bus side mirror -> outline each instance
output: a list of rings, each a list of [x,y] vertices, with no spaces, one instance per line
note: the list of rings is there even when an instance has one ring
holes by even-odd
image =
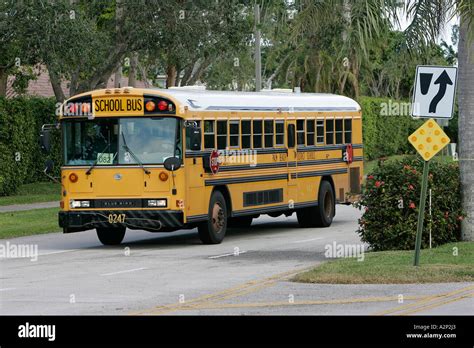
[[[164,162],[163,164],[165,169],[172,172],[178,170],[181,166],[181,161],[179,158],[175,157],[168,157]]]
[[[48,159],[47,161],[46,159],[44,173],[46,174],[50,174],[53,170],[54,166],[54,162],[50,159]]]
[[[51,130],[49,129],[44,128],[44,126],[43,125],[40,135],[40,140],[41,148],[44,152],[49,153],[50,153],[51,149]]]
[[[201,149],[201,128],[197,127],[187,127],[186,130],[186,136],[189,140],[189,149],[192,150],[197,151]]]
[[[287,140],[288,144],[288,148],[294,148],[295,146],[295,140],[296,136],[295,131],[295,125],[293,124],[289,124],[288,127],[288,136]]]

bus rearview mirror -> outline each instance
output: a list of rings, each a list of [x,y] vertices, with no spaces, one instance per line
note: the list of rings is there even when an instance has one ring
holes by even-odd
[[[187,127],[186,130],[186,135],[189,140],[189,149],[192,150],[197,151],[201,149],[201,128],[197,127]]]
[[[51,149],[51,133],[50,129],[42,129],[41,133],[40,134],[40,140],[41,148],[44,152],[49,153],[50,153]]]
[[[164,162],[163,164],[165,169],[172,172],[178,170],[181,166],[181,161],[179,158],[175,157],[168,157]]]
[[[54,167],[54,163],[51,159],[48,159],[47,161],[46,159],[44,172],[46,174],[48,174],[52,173]]]

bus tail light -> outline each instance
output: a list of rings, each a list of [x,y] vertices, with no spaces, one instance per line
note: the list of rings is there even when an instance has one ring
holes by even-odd
[[[76,183],[78,180],[78,175],[74,173],[72,173],[69,175],[69,179],[72,183]]]
[[[176,200],[176,207],[179,208],[184,208],[184,200],[180,199],[178,200]]]
[[[168,174],[165,172],[160,172],[159,177],[160,180],[164,182],[165,181],[168,179]]]

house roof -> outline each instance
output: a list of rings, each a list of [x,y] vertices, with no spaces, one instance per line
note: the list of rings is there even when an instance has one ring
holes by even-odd
[[[38,74],[37,79],[29,81],[28,87],[23,95],[45,97],[55,97],[48,71],[45,66],[38,66],[34,68],[36,73]],[[8,77],[7,85],[6,98],[12,98],[18,96],[12,85],[15,79],[14,75]],[[64,94],[66,98],[69,98],[69,81],[62,81],[61,86]],[[115,77],[113,73],[107,84],[107,88],[113,88],[114,86]],[[122,76],[120,86],[128,86],[128,77]],[[145,83],[142,81],[136,80],[136,88],[145,88]]]

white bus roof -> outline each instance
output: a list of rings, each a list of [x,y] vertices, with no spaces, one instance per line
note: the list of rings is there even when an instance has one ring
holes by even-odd
[[[187,89],[156,89],[155,91],[163,93],[163,97],[167,95],[175,99],[183,105],[188,106],[190,110],[199,111],[309,111],[360,111],[360,105],[355,101],[347,97],[333,94],[317,93],[292,93],[271,91],[255,92],[218,91]]]

